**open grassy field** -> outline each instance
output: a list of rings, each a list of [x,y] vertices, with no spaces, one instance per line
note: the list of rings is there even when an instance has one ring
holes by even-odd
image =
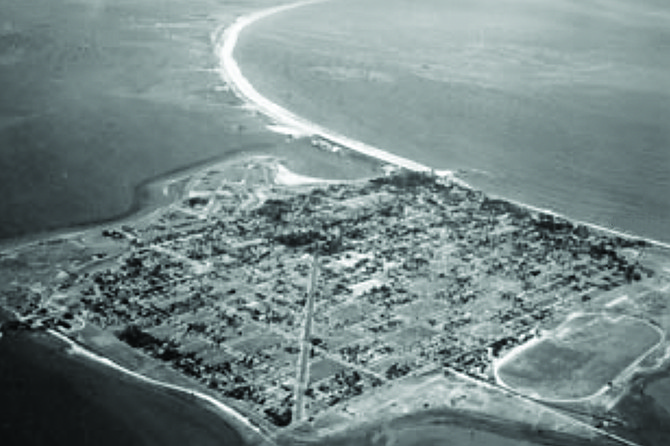
[[[503,384],[523,393],[542,399],[555,400],[566,400],[586,398],[598,393],[636,361],[646,356],[647,352],[662,340],[662,334],[652,326],[642,320],[625,316],[615,318],[604,314],[581,314],[567,320],[550,335],[522,350],[514,352],[499,364],[497,370],[497,378]]]

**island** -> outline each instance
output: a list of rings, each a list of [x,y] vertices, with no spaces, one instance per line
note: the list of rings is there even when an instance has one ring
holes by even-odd
[[[14,313],[15,319],[2,325],[5,336],[17,330],[43,330],[68,339],[74,348],[127,371],[211,398],[252,426],[246,438],[255,443],[309,444],[359,435],[363,438],[386,438],[418,416],[435,417],[476,430],[548,444],[650,444],[640,437],[641,422],[629,413],[627,401],[641,377],[667,368],[667,333],[670,328],[670,251],[662,244],[610,232],[484,194],[453,177],[380,165],[378,177],[351,181],[322,180],[293,174],[278,158],[249,156],[209,166],[163,185],[179,199],[148,214],[7,249],[0,254],[0,305]],[[330,147],[330,142],[316,139],[311,144]]]

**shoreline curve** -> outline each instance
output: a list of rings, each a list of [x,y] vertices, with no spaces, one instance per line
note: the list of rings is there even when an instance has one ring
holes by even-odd
[[[211,396],[192,389],[154,379],[128,369],[113,361],[89,350],[58,331],[51,329],[46,331],[51,335],[67,344],[70,348],[69,353],[80,356],[134,378],[146,384],[186,394],[197,398],[215,408],[228,420],[232,420],[232,427],[241,434],[240,426],[252,432],[262,440],[264,445],[276,445],[275,441],[250,420],[234,409]]]
[[[237,96],[246,102],[249,107],[257,110],[286,129],[292,129],[293,133],[311,136],[318,136],[373,158],[411,170],[420,171],[432,171],[430,167],[400,156],[390,153],[356,140],[352,139],[298,116],[261,95],[243,75],[233,55],[240,33],[248,26],[266,17],[300,7],[312,4],[322,3],[329,0],[305,0],[261,10],[238,18],[232,25],[220,28],[215,31],[212,37],[216,53],[219,58],[219,73],[221,77],[232,89]],[[452,171],[440,171],[441,176],[452,176]]]
[[[244,103],[249,108],[259,112],[272,120],[274,124],[284,130],[291,129],[293,134],[308,136],[316,136],[340,145],[348,149],[384,162],[410,170],[424,172],[432,172],[473,190],[471,185],[460,179],[450,170],[438,170],[406,158],[402,157],[340,134],[300,116],[262,96],[244,76],[234,57],[234,52],[240,33],[249,26],[269,16],[307,5],[322,3],[330,0],[303,0],[261,10],[240,17],[231,25],[219,27],[212,35],[212,41],[219,60],[219,76]],[[589,222],[577,220],[546,208],[542,208],[494,194],[486,193],[492,198],[500,199],[532,211],[565,219],[577,225],[581,225],[619,237],[640,240],[655,246],[670,249],[670,243]]]

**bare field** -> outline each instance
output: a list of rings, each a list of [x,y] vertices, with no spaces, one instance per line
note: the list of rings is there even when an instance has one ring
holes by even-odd
[[[582,314],[568,319],[549,336],[511,354],[500,363],[497,369],[497,378],[503,384],[522,393],[545,400],[571,400],[588,398],[607,388],[614,380],[631,366],[646,356],[664,338],[661,331],[642,320],[626,316],[612,317],[605,314]]]

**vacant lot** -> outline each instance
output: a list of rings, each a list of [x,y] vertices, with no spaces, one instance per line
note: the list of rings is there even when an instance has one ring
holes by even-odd
[[[616,318],[599,314],[583,314],[570,319],[557,328],[552,335],[521,351],[506,358],[497,369],[498,378],[503,384],[521,392],[542,399],[563,400],[589,397],[605,387],[630,365],[643,356],[653,347],[661,341],[661,333],[652,326],[642,320],[623,316]]]

